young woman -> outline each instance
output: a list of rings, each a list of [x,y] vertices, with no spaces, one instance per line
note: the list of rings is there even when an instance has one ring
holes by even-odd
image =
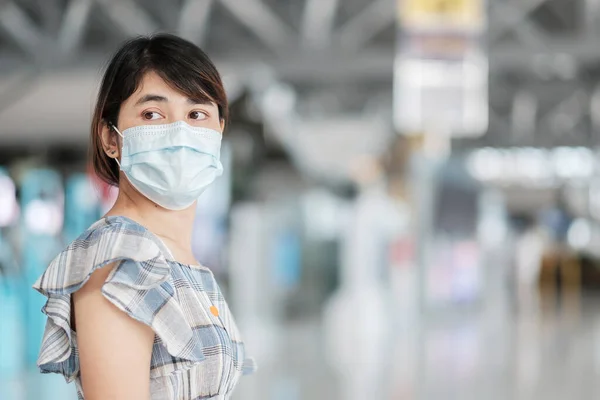
[[[119,188],[119,195],[113,208],[55,258],[33,287],[49,298],[43,310],[48,319],[38,362],[41,371],[63,374],[68,382],[75,380],[79,398],[87,400],[163,400],[228,399],[242,374],[255,370],[252,360],[247,358],[238,330],[213,274],[194,259],[191,248],[191,237],[197,197],[223,172],[219,158],[222,133],[227,121],[227,99],[219,73],[208,57],[195,45],[177,37],[165,34],[129,41],[117,52],[106,70],[99,93],[91,128],[91,156],[96,175]]]

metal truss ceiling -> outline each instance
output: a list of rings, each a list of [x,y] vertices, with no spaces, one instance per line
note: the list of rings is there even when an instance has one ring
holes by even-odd
[[[169,1],[99,0],[5,0],[0,2],[0,60],[5,64],[16,58],[26,62],[34,61],[43,66],[69,65],[81,55],[103,57],[123,40],[134,35],[165,31],[177,33],[207,49],[210,54],[224,62],[242,60],[266,60],[280,66],[283,74],[291,67],[284,62],[287,58],[308,60],[324,66],[344,66],[350,58],[363,67],[368,78],[375,74],[370,70],[379,65],[379,73],[391,75],[394,43],[395,0],[175,0]],[[595,63],[600,57],[598,42],[599,2],[595,0],[489,0],[489,38],[491,66],[494,70],[531,69],[544,57],[549,58],[558,53],[571,57],[581,63]]]
[[[312,81],[319,78],[318,72],[338,69],[350,71],[351,77],[342,73],[341,78],[372,77],[383,76],[388,79],[392,76],[395,6],[395,0],[302,0],[298,1],[226,0],[145,1],[123,0],[17,0],[0,2],[0,68],[6,72],[22,63],[33,64],[42,68],[53,68],[76,64],[82,59],[91,64],[99,62],[122,41],[132,36],[164,31],[176,33],[198,44],[228,69],[242,68],[253,61],[272,64],[281,76],[293,79]]]
[[[0,74],[5,78],[28,71],[34,74],[50,70],[65,71],[84,68],[96,71],[122,41],[134,35],[165,31],[177,33],[203,47],[217,62],[224,71],[251,80],[259,65],[268,65],[279,79],[295,86],[300,93],[325,92],[333,85],[342,98],[345,85],[355,95],[357,87],[372,87],[391,100],[395,35],[396,0],[38,0],[2,0],[0,4]],[[594,145],[598,143],[595,132],[600,125],[600,91],[598,87],[600,52],[600,0],[488,0],[489,15],[490,91],[491,122],[489,134],[477,141],[470,141],[468,145],[516,145],[531,144],[549,146],[572,143]],[[0,84],[0,108],[11,98]]]

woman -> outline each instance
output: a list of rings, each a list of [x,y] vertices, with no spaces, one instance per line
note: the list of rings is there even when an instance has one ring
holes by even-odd
[[[211,271],[197,263],[191,251],[191,237],[197,197],[223,172],[219,157],[222,133],[227,120],[227,99],[220,76],[212,62],[197,46],[177,37],[165,34],[129,41],[114,56],[103,78],[92,123],[91,138],[92,161],[96,174],[107,183],[120,187],[114,207],[55,258],[33,287],[49,298],[43,310],[48,319],[38,363],[42,372],[62,373],[68,382],[75,380],[79,398],[87,400],[210,399],[228,399],[242,373],[252,372],[255,368],[251,359],[246,359],[239,332]]]

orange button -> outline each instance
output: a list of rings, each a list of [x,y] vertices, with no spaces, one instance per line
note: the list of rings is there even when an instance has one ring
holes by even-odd
[[[216,306],[214,306],[214,305],[210,307],[210,309],[211,313],[215,316],[219,316],[219,311]]]

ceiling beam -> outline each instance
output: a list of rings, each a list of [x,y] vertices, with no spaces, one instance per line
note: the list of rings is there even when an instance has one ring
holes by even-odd
[[[209,28],[209,18],[214,4],[214,0],[186,0],[180,12],[178,27],[178,32],[180,36],[202,47],[205,41]]]
[[[583,27],[585,31],[590,32],[597,30],[600,13],[600,0],[584,0],[584,6],[580,8],[579,13],[584,25]]]
[[[544,39],[549,36],[536,26],[535,23],[523,16],[524,12],[519,8],[513,8],[513,6],[502,4],[495,4],[493,13],[497,13],[497,18],[505,21],[506,25],[511,25],[515,21],[521,21],[518,23],[514,24],[512,28],[522,42],[527,46],[533,47],[544,43]]]
[[[340,27],[337,35],[340,43],[344,48],[356,50],[361,48],[386,27],[395,23],[397,14],[396,7],[396,1],[392,0],[375,0],[368,5],[365,9],[345,23],[344,25]]]
[[[330,44],[335,19],[339,5],[339,0],[306,0],[302,21],[301,31],[300,33],[303,45],[307,47],[320,48],[324,48]]]
[[[122,31],[129,37],[152,34],[158,31],[159,27],[153,19],[145,10],[132,0],[95,0],[104,10],[107,15],[117,26]]]
[[[16,3],[12,1],[7,1],[0,5],[0,28],[26,53],[35,59],[45,58],[47,48],[46,41],[40,29]]]
[[[61,54],[69,55],[75,52],[78,48],[83,38],[85,32],[85,28],[89,19],[92,6],[94,0],[71,0],[68,5],[61,24],[58,37],[58,44]]]
[[[58,0],[38,0],[36,6],[42,11],[41,13],[43,17],[43,24],[46,31],[55,32],[58,28],[60,26],[62,10]]]
[[[531,14],[549,0],[539,0],[513,1],[507,2],[489,1],[490,9],[489,14],[493,17],[490,21],[490,25],[488,41],[491,45],[495,42],[508,31],[515,30],[520,37],[526,43],[530,42],[533,38],[534,42],[537,37],[543,36],[528,18]]]
[[[221,3],[243,24],[248,28],[266,45],[275,52],[279,52],[292,42],[294,35],[290,30],[289,26],[269,7],[262,0],[220,0]]]
[[[597,34],[595,35],[586,35],[582,37],[563,37],[547,38],[540,44],[530,47],[524,47],[517,43],[496,44],[490,47],[490,68],[492,71],[503,70],[530,70],[541,61],[548,67],[552,68],[553,60],[557,60],[564,57],[571,58],[577,65],[586,64],[597,64],[600,60],[600,46],[598,46],[600,38]]]
[[[271,66],[275,74],[292,80],[322,82],[332,78],[337,81],[362,79],[371,80],[391,80],[395,56],[392,48],[387,46],[376,48],[370,47],[358,53],[352,51],[332,50],[331,47],[321,50],[312,49],[290,50],[280,54],[252,51],[244,52],[213,54],[214,59],[229,71],[243,74],[245,70],[251,71],[257,63]],[[580,38],[546,40],[545,45],[534,48],[526,48],[518,43],[500,44],[490,47],[489,64],[492,74],[510,71],[521,73],[536,74],[535,68],[540,62],[552,69],[554,57],[572,57],[582,70],[586,64],[594,65],[600,62],[600,37],[595,34],[588,37]],[[77,62],[69,61],[49,67],[63,68],[67,65],[75,67],[86,67],[96,69],[104,63],[103,54],[82,49],[78,53]],[[24,64],[24,60],[4,52],[0,57],[0,67],[4,74],[20,69]]]

